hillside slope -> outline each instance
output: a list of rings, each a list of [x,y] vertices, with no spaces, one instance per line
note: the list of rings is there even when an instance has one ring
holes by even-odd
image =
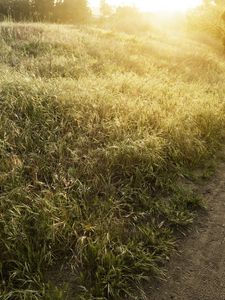
[[[133,289],[141,289],[142,282],[153,276],[163,277],[162,265],[174,247],[176,232],[191,223],[201,202],[197,196],[177,185],[177,180],[189,175],[194,168],[200,168],[213,159],[224,140],[225,111],[224,94],[225,66],[223,56],[210,45],[202,44],[188,38],[159,36],[134,37],[92,28],[38,24],[17,24],[3,23],[0,27],[0,158],[0,287],[2,299],[125,299],[125,295],[131,297]]]

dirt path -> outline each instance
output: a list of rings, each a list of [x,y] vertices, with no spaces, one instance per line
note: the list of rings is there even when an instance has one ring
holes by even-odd
[[[211,183],[201,188],[200,191],[207,200],[208,210],[208,214],[202,218],[189,236],[181,242],[179,254],[175,255],[171,260],[168,267],[168,273],[169,277],[166,282],[154,287],[154,291],[148,300],[225,300],[225,164],[223,163],[219,168],[216,175]]]

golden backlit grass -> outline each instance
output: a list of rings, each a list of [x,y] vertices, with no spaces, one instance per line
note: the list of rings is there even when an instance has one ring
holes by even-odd
[[[205,163],[212,160],[224,141],[225,110],[224,93],[225,68],[224,57],[210,45],[197,42],[187,37],[152,35],[137,37],[92,28],[38,24],[17,24],[3,23],[0,28],[0,183],[0,287],[2,299],[124,299],[133,295],[133,289],[139,289],[143,282],[154,276],[162,277],[163,273],[161,266],[174,246],[174,232],[191,223],[194,216],[194,209],[200,205],[200,200],[189,191],[185,191],[176,185],[177,179],[187,175],[195,168],[203,167]]]

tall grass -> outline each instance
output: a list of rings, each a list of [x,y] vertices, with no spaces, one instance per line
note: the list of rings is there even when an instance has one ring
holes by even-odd
[[[154,38],[130,36],[91,28],[37,24],[13,24],[3,23],[0,28],[1,69],[0,88],[0,274],[1,299],[116,299],[135,298],[133,291],[140,289],[143,283],[153,276],[163,277],[163,264],[174,247],[176,232],[192,222],[196,209],[201,203],[200,199],[190,191],[183,190],[176,181],[197,167],[201,167],[216,154],[224,139],[225,111],[224,96],[224,62],[209,46],[186,39],[167,38],[159,36]]]

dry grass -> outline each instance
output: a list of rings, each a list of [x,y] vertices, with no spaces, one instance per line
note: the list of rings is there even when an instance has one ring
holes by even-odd
[[[15,24],[3,23],[0,28],[0,68],[1,72],[0,85],[0,279],[1,299],[123,299],[132,294],[132,290],[150,277],[164,275],[161,267],[174,245],[174,232],[192,222],[195,208],[201,203],[195,195],[176,186],[177,179],[186,175],[196,167],[203,167],[206,162],[212,159],[224,141],[225,109],[224,95],[225,65],[223,59],[210,46],[185,38],[159,36],[143,38],[90,28],[36,24]]]

